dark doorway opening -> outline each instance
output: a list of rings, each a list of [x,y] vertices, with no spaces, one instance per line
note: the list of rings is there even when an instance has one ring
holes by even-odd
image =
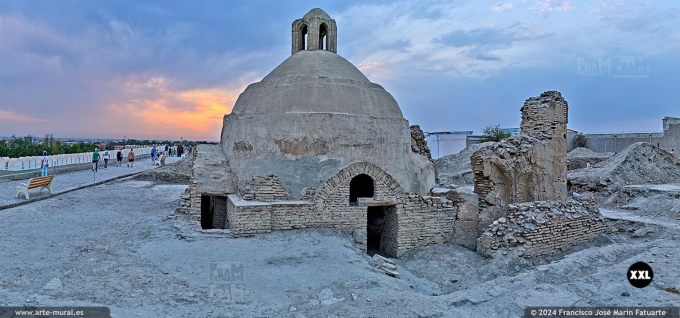
[[[368,207],[367,214],[367,253],[371,256],[377,253],[382,255],[384,253],[381,253],[384,227],[385,219],[385,209],[380,206],[375,207],[371,206],[373,207]]]
[[[212,229],[213,219],[213,212],[211,206],[211,195],[201,195],[201,225],[202,229]]]
[[[201,197],[201,225],[202,229],[224,229],[229,227],[227,216],[227,210],[226,197],[206,194],[202,194]]]
[[[350,182],[350,192],[349,197],[350,205],[357,205],[357,198],[362,197],[374,197],[374,184],[373,179],[369,176],[365,174],[359,174],[353,178]]]

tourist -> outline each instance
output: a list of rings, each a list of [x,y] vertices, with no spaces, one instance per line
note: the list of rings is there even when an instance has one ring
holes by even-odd
[[[122,162],[123,158],[122,151],[120,148],[117,152],[117,160],[116,164],[118,167],[122,166]]]
[[[129,167],[133,167],[134,163],[134,154],[133,149],[130,149],[128,153],[128,162],[127,166]]]
[[[675,155],[674,148],[672,148],[670,152],[674,157]]]
[[[108,150],[105,150],[104,154],[103,155],[104,164],[104,168],[107,169],[109,158],[110,160],[110,154]]]
[[[95,148],[93,153],[92,156],[92,163],[93,161],[92,171],[97,172],[98,170],[98,163],[100,159],[100,155],[98,151],[98,148]]]
[[[157,150],[155,146],[153,148],[152,146],[151,153],[152,165],[155,165],[156,160]]]
[[[46,151],[43,151],[43,156],[41,162],[41,176],[47,176],[47,169],[49,165],[49,159]]]

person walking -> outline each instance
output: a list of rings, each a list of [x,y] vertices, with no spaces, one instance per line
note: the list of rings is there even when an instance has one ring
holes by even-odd
[[[98,163],[100,159],[100,155],[98,151],[98,148],[95,148],[92,156],[92,160],[93,164],[92,171],[97,172],[98,170]]]
[[[108,166],[108,162],[110,158],[110,154],[108,150],[105,150],[104,155],[103,153],[104,167],[106,170]]]
[[[155,165],[157,153],[157,150],[155,146],[153,148],[152,146],[151,153],[152,165]]]
[[[122,151],[120,148],[117,152],[116,156],[117,161],[116,164],[118,167],[122,166],[122,162],[123,158]]]
[[[49,159],[46,151],[43,151],[43,156],[41,160],[41,176],[47,176],[47,171],[49,164]]]
[[[134,161],[135,157],[134,154],[133,149],[130,149],[128,153],[128,162],[127,166],[129,167],[133,167],[134,165]]]

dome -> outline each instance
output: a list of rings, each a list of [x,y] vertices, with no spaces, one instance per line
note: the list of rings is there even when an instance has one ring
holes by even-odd
[[[414,193],[427,193],[434,184],[434,166],[427,158],[412,151],[409,125],[393,96],[381,86],[370,81],[351,63],[337,54],[337,25],[322,9],[312,9],[301,19],[295,20],[291,26],[291,55],[260,81],[249,85],[238,98],[230,114],[225,116],[221,137],[222,150],[239,187],[247,188],[256,177],[276,176],[285,190],[294,198],[301,198],[307,189],[314,189],[350,165],[361,163],[374,165],[396,180],[404,191]]]
[[[319,8],[313,8],[307,13],[303,16],[303,19],[308,20],[312,18],[319,18],[326,19],[330,20],[331,18],[326,12]]]
[[[351,63],[335,53],[323,50],[316,50],[312,51],[302,50],[292,55],[277,67],[260,82],[252,84],[240,95],[234,106],[232,113],[238,117],[245,116],[267,115],[275,113],[334,113],[403,119],[403,116],[398,105],[392,96],[381,86],[371,82]]]

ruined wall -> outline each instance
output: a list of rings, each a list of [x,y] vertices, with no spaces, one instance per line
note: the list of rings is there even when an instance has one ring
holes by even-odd
[[[425,134],[419,125],[410,125],[411,137],[411,148],[412,152],[420,154],[426,157],[432,162],[432,158],[431,151],[428,146],[426,141]]]
[[[508,204],[544,200],[565,200],[567,196],[566,163],[567,147],[566,142],[567,104],[558,92],[546,92],[537,97],[533,97],[527,100],[521,109],[522,115],[521,134],[481,148],[472,154],[471,161],[474,178],[474,192],[479,196],[479,225],[486,228],[492,221],[506,215]]]
[[[435,162],[432,157],[431,151],[427,143],[425,134],[419,125],[410,125],[411,139],[411,148],[412,152],[419,154],[427,158],[434,166]],[[438,174],[437,169],[434,169],[434,175],[436,184],[439,182],[439,178]]]
[[[541,93],[540,96],[527,99],[521,109],[522,116],[521,127],[521,133],[538,139],[547,143],[546,155],[543,159],[549,161],[545,165],[546,169],[551,169],[545,171],[549,176],[554,184],[554,194],[548,194],[546,198],[553,198],[563,200],[567,197],[566,178],[567,137],[568,105],[559,92],[553,91]]]
[[[446,198],[453,202],[456,217],[454,221],[453,229],[455,234],[452,239],[452,242],[472,250],[476,250],[478,237],[482,234],[486,227],[481,227],[479,220],[479,207],[477,195],[468,187],[460,187],[456,189],[450,190],[445,194]]]
[[[507,254],[511,250],[517,251],[519,255],[527,258],[557,254],[561,253],[579,244],[587,242],[610,230],[596,207],[585,202],[567,201],[563,202],[551,201],[539,201],[509,205],[507,216],[493,222],[479,238],[477,251],[486,256],[492,256],[497,253]]]
[[[252,178],[250,182],[241,189],[241,195],[244,199],[249,200],[269,201],[280,200],[286,200],[290,199],[290,196],[281,183],[278,177],[273,175],[266,176],[257,176]]]
[[[471,161],[474,179],[474,192],[479,196],[479,226],[483,228],[489,225],[492,221],[505,215],[509,204],[542,200],[561,200],[566,198],[566,182],[562,182],[556,183],[553,173],[552,154],[546,142],[524,135],[510,137],[502,141],[483,147],[471,155]],[[560,184],[564,183],[564,190]],[[564,162],[566,167],[566,156]]]

